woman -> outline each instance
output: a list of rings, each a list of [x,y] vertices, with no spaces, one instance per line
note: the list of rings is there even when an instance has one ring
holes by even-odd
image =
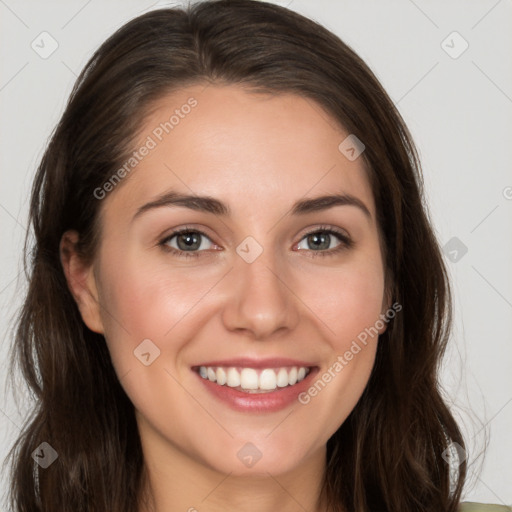
[[[13,450],[12,510],[92,510],[145,512],[171,510],[470,511],[459,503],[466,472],[465,460],[456,458],[465,445],[458,427],[439,392],[437,367],[446,345],[450,326],[450,292],[443,261],[423,204],[418,157],[410,135],[395,107],[367,66],[338,38],[315,23],[276,5],[244,0],[218,1],[151,12],[126,24],[100,47],[80,76],[35,177],[30,213],[36,244],[31,251],[29,292],[19,319],[15,356],[40,404]]]

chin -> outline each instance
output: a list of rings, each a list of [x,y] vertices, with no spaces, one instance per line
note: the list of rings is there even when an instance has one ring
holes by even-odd
[[[282,475],[293,471],[301,466],[310,458],[313,447],[306,451],[304,441],[298,439],[291,443],[282,443],[276,440],[271,441],[262,439],[251,441],[230,440],[229,446],[222,446],[219,451],[203,458],[205,464],[216,471],[233,476],[257,476],[264,477]]]

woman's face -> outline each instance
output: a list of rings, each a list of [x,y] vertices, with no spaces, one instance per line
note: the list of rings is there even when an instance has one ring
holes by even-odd
[[[122,182],[97,191],[102,211],[101,243],[96,257],[83,282],[89,290],[79,301],[83,317],[90,328],[104,334],[120,382],[134,405],[144,450],[165,464],[180,458],[227,474],[284,473],[315,457],[324,457],[326,442],[353,410],[369,379],[377,347],[376,325],[380,334],[385,330],[380,316],[389,306],[384,295],[384,274],[374,202],[362,159],[342,145],[347,136],[316,103],[290,94],[275,96],[252,94],[237,86],[192,86],[162,99],[144,122],[134,158],[117,176]],[[173,236],[173,232],[186,228],[190,233]]]

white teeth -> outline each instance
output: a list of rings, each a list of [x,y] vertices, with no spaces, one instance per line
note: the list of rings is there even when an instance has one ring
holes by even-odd
[[[294,385],[297,381],[297,369],[296,367],[292,367],[289,373],[289,385]]]
[[[230,387],[236,387],[240,386],[240,375],[238,371],[234,368],[229,368],[227,372],[227,385]]]
[[[243,389],[249,389],[251,390],[258,389],[259,384],[258,377],[256,370],[249,368],[244,368],[241,372],[240,380],[240,384]]]
[[[259,377],[259,387],[264,390],[271,390],[276,389],[277,379],[275,371],[271,369],[264,369],[261,373]]]
[[[277,386],[280,387],[285,387],[289,385],[288,378],[288,373],[286,369],[285,368],[281,368],[278,373],[277,376]]]
[[[272,391],[276,389],[294,385],[304,379],[309,372],[309,368],[305,367],[284,367],[276,369],[270,368],[259,370],[252,368],[220,367],[208,367],[202,366],[198,368],[201,377],[219,385],[225,385],[243,390],[253,391],[257,390]]]
[[[225,371],[223,368],[219,367],[216,372],[216,380],[219,385],[222,385],[226,384],[227,380],[227,376]]]

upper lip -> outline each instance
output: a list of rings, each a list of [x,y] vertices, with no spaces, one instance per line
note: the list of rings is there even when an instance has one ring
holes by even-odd
[[[266,368],[291,367],[295,366],[298,367],[308,367],[308,368],[316,366],[310,362],[295,359],[278,357],[261,359],[249,358],[245,358],[237,358],[204,362],[193,366],[193,368],[197,368],[201,366],[210,367],[238,367],[259,369]]]

